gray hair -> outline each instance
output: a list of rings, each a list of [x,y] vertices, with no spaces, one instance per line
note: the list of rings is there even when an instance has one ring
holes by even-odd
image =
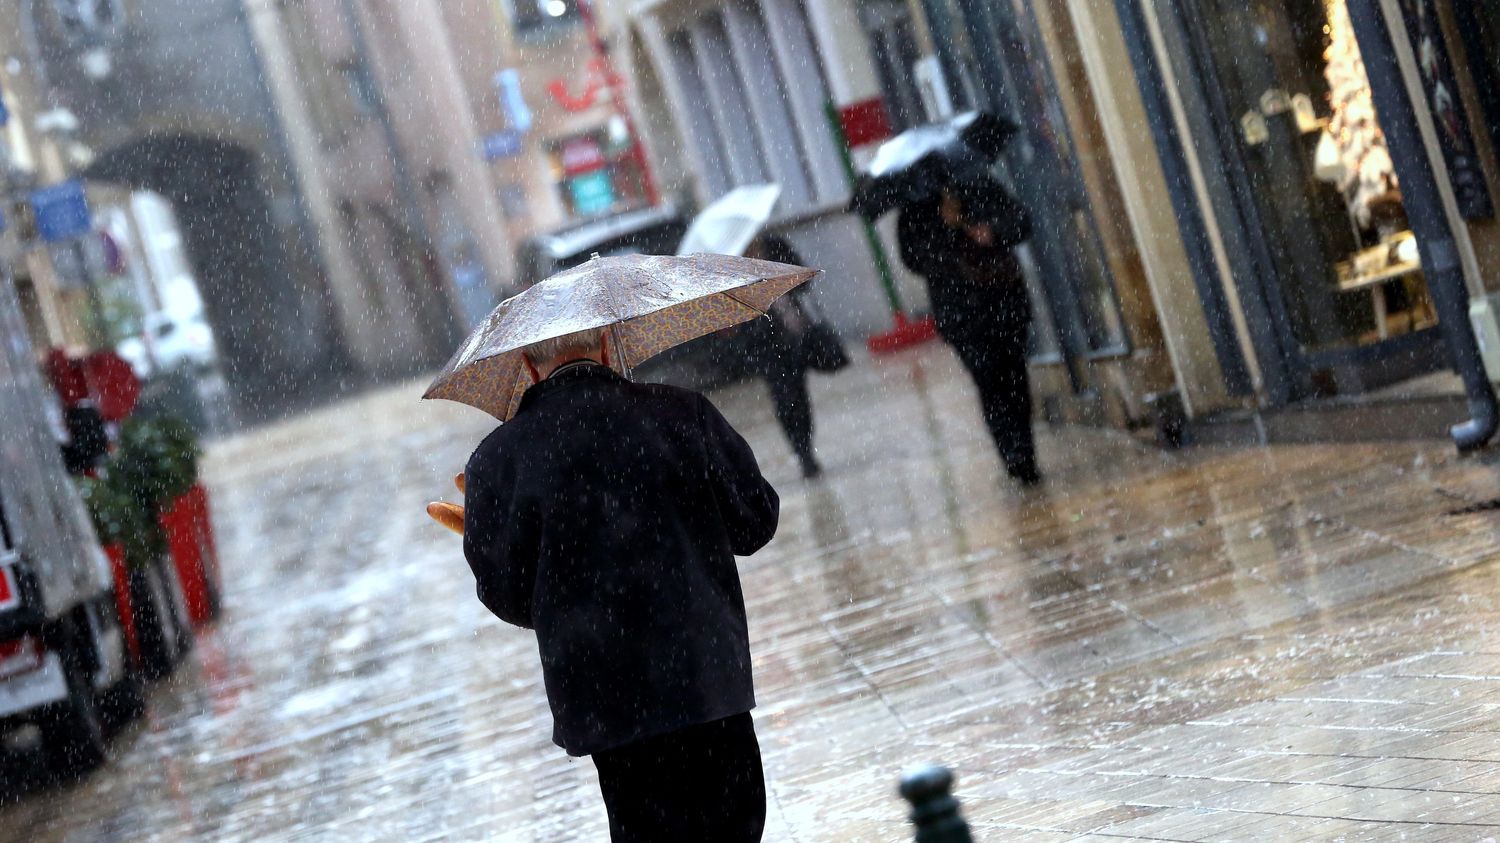
[[[533,361],[539,363],[549,361],[567,354],[575,354],[596,352],[608,331],[608,327],[600,327],[576,332],[542,340],[524,347],[523,351]]]

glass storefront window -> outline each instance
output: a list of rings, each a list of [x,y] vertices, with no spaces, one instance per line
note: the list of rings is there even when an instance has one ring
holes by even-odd
[[[1246,164],[1250,186],[1296,341],[1307,353],[1368,345],[1437,324],[1401,199],[1400,187],[1372,102],[1370,90],[1344,0],[1277,0],[1247,4],[1237,0],[1199,0],[1197,15],[1213,24],[1203,27],[1208,53]]]

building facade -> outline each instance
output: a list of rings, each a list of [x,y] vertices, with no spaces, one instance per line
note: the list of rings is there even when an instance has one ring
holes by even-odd
[[[3,88],[16,116],[7,130],[37,188],[81,177],[96,204],[118,206],[131,191],[150,191],[170,201],[231,385],[247,407],[268,398],[325,391],[334,383],[415,371],[445,359],[457,337],[507,291],[513,266],[503,210],[474,109],[473,67],[505,67],[493,12],[484,1],[383,2],[379,0],[92,0],[88,3],[0,1],[0,22],[9,42]],[[99,342],[69,322],[89,286],[42,260],[22,261],[22,284],[35,286],[35,311],[54,344]]]
[[[1474,331],[1494,331],[1488,296],[1496,283],[1495,160],[1485,101],[1493,59],[1484,54],[1484,40],[1461,37],[1493,23],[1479,6],[1442,0],[1284,0],[1262,4],[1071,0],[1032,4],[1054,57],[1076,50],[1117,174],[1159,172],[1170,215],[1137,194],[1128,200],[1137,243],[1175,234],[1194,295],[1156,297],[1156,312],[1171,346],[1175,310],[1189,302],[1203,322],[1190,344],[1220,369],[1191,372],[1174,353],[1177,380],[1185,395],[1219,392],[1234,401],[1269,408],[1377,398],[1386,390],[1433,373],[1464,370],[1475,349]],[[1471,400],[1489,389],[1481,378],[1467,378]],[[1148,128],[1150,150],[1140,150],[1143,126]]]
[[[670,132],[655,123],[656,145],[683,159],[685,186],[701,204],[741,184],[777,180],[787,193],[777,222],[816,264],[832,270],[820,295],[845,331],[870,332],[883,327],[876,266],[844,207],[849,187],[839,162],[838,117],[876,104],[893,131],[977,107],[1007,115],[1023,127],[999,169],[1038,218],[1037,235],[1022,251],[1036,307],[1033,367],[1037,387],[1053,418],[1137,424],[1151,417],[1151,397],[1170,394],[1194,418],[1368,397],[1427,374],[1465,370],[1477,333],[1500,343],[1488,294],[1496,288],[1495,158],[1500,52],[1492,45],[1500,17],[1484,5],[1435,0],[1283,0],[1257,4],[1144,0],[754,0],[663,0],[616,5],[620,39],[633,39],[650,80],[637,85],[641,111],[671,115]],[[919,311],[921,284],[902,276],[897,286]],[[888,220],[883,231],[885,251],[894,254]]]
[[[581,221],[650,205],[662,199],[657,193],[648,162],[637,155],[637,122],[618,94],[624,90],[629,58],[615,48],[605,60],[593,38],[603,31],[609,10],[596,2],[585,7],[571,0],[490,0],[506,55],[502,69],[488,71],[489,109],[493,114],[490,142],[492,165],[504,195],[513,243]]]
[[[637,39],[655,83],[639,87],[658,90],[674,130],[668,147],[686,161],[686,188],[702,204],[740,185],[775,181],[785,190],[773,227],[789,236],[808,262],[828,271],[816,293],[839,328],[860,338],[890,328],[892,313],[880,287],[881,260],[891,266],[898,302],[913,314],[925,309],[925,288],[895,257],[894,218],[881,221],[876,255],[858,220],[845,211],[852,186],[842,158],[847,150],[856,165],[867,158],[884,134],[853,136],[862,115],[878,112],[891,132],[977,108],[1010,114],[1028,128],[1012,150],[1003,175],[1038,214],[1040,236],[1021,250],[1036,311],[1032,359],[1044,402],[1054,419],[1108,419],[1123,425],[1145,415],[1143,397],[1172,386],[1171,368],[1139,245],[1124,223],[1122,187],[1096,137],[1100,130],[1089,94],[1059,98],[1053,72],[1077,73],[1076,65],[1053,67],[1032,16],[983,19],[996,46],[982,49],[966,19],[936,4],[889,0],[861,3],[832,0],[759,0],[750,4],[682,0],[624,6],[622,27]],[[1069,115],[1087,118],[1088,144],[1075,146]],[[991,61],[1000,53],[1011,56],[1004,68]],[[988,85],[987,71],[1002,83]]]
[[[852,185],[843,162],[838,114],[880,95],[878,69],[860,22],[860,4],[851,0],[805,3],[800,0],[759,0],[745,3],[716,0],[675,0],[657,3],[610,3],[610,39],[631,57],[632,90],[664,192],[700,207],[738,186],[776,181],[784,190],[771,228],[787,236],[808,263],[827,270],[814,291],[835,323],[847,333],[864,336],[890,328],[893,314],[881,287],[879,262],[859,220],[845,212]],[[917,313],[925,308],[925,290],[893,260],[894,283],[906,309]],[[894,256],[893,219],[882,227],[881,249]]]
[[[375,373],[413,371],[443,358],[461,333],[491,309],[505,290],[512,260],[500,200],[483,155],[482,135],[461,56],[496,67],[502,62],[488,11],[471,3],[456,11],[434,0],[394,3],[371,0],[294,0],[266,6],[251,24],[266,58],[267,74],[320,232],[324,261],[342,279],[336,300],[345,336],[360,368]],[[463,17],[468,28],[450,27],[450,11]],[[454,32],[479,31],[460,44]]]

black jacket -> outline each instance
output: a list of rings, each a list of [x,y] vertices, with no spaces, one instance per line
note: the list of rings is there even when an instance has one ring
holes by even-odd
[[[1031,237],[1031,220],[1024,207],[997,182],[990,182],[986,192],[963,197],[964,215],[975,223],[989,223],[995,230],[994,244],[980,247],[964,233],[945,224],[937,197],[902,208],[898,224],[898,243],[904,265],[927,280],[930,300],[940,331],[950,340],[959,341],[968,333],[987,333],[995,329],[1024,332],[1031,319],[1031,303],[1013,248]],[[991,271],[1001,277],[985,281],[975,280],[974,268]]]
[[[747,373],[766,378],[800,377],[807,368],[803,344],[805,335],[813,320],[804,302],[814,282],[810,281],[797,287],[771,305],[766,315],[742,324],[736,332],[739,368]],[[771,236],[765,240],[765,259],[795,266],[804,266],[802,257],[783,237]]]
[[[772,538],[778,521],[779,497],[762,476],[750,447],[703,395],[671,387],[631,383],[603,366],[588,365],[561,372],[527,391],[516,416],[485,439],[468,462],[464,546],[481,602],[504,621],[535,630],[554,724],[554,741],[574,755],[585,755],[750,710],[754,702],[745,608],[734,556],[753,554]]]

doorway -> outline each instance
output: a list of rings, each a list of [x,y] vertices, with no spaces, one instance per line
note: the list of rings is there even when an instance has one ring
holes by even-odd
[[[1242,297],[1268,301],[1271,325],[1252,332],[1261,358],[1286,362],[1290,384],[1286,399],[1365,393],[1445,367],[1447,360],[1396,175],[1374,107],[1345,0],[1196,0],[1187,5],[1155,3],[1166,42],[1183,35],[1186,49],[1167,51],[1187,109],[1200,108],[1208,113],[1188,116],[1195,131],[1210,130],[1220,161],[1203,161],[1205,169],[1223,164],[1228,172],[1221,195],[1210,195],[1221,226],[1240,224],[1244,229],[1224,236],[1253,246],[1253,257],[1229,267]]]

